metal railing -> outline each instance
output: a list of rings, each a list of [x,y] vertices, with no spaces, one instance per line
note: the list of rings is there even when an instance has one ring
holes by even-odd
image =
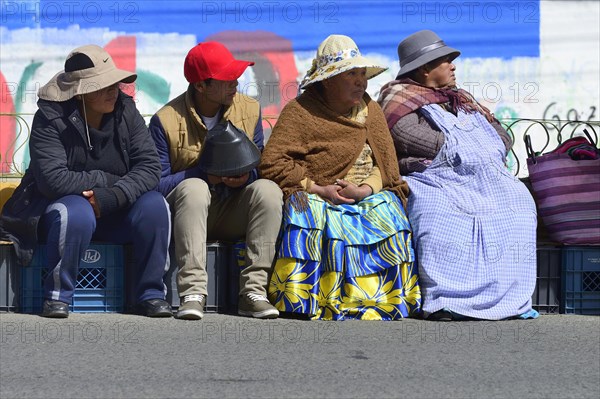
[[[512,138],[514,143],[508,155],[508,165],[515,176],[526,177],[526,165],[525,136],[529,135],[534,143],[533,150],[537,153],[544,153],[552,150],[565,141],[575,136],[584,135],[583,130],[586,129],[592,137],[596,146],[599,144],[600,125],[600,121],[575,121],[554,119],[550,120],[538,119],[501,119],[500,121]]]
[[[600,131],[600,121],[575,121],[554,119],[550,120],[521,118],[523,119],[500,119],[501,122],[513,139],[514,143],[507,157],[507,165],[515,176],[523,177],[527,176],[526,163],[527,157],[524,144],[524,136],[531,135],[534,151],[541,153],[551,150],[564,141],[576,135],[583,135],[583,129],[587,129],[598,146]],[[31,133],[30,124],[34,114],[27,113],[0,113],[0,118],[13,118],[15,127],[15,136],[11,143],[5,148],[0,156],[1,167],[0,172],[3,177],[19,177],[24,174],[28,161],[28,150],[27,143]],[[277,119],[277,115],[264,115],[263,120],[272,129]],[[153,115],[143,115],[147,121]],[[4,137],[8,132],[1,132]]]

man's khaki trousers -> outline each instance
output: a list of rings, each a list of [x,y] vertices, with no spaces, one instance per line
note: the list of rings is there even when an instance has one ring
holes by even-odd
[[[246,245],[246,265],[240,274],[240,296],[250,292],[267,296],[266,289],[275,253],[275,245],[281,224],[282,210],[282,193],[278,186],[270,180],[260,179],[239,190],[226,199],[219,198],[218,194],[211,192],[207,183],[200,178],[188,178],[183,181],[167,195],[173,217],[173,233],[176,261],[179,267],[177,281],[179,296],[194,294],[207,294],[206,249],[207,240],[237,241],[245,237]]]

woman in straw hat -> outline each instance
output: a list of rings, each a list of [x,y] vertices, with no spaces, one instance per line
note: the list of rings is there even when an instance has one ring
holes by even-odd
[[[528,189],[505,168],[505,158],[512,143],[510,137],[488,110],[476,102],[469,93],[456,87],[454,59],[461,53],[446,45],[434,32],[426,30],[411,35],[400,43],[398,51],[401,68],[397,79],[383,86],[379,100],[390,128],[400,162],[400,169],[410,187],[407,209],[414,235],[422,287],[424,315],[432,319],[485,319],[494,320],[512,317],[537,317],[531,306],[531,298],[536,282],[536,209]]]
[[[170,218],[167,206],[161,194],[153,190],[159,180],[161,169],[156,152],[143,118],[136,109],[133,99],[119,90],[119,83],[131,83],[137,78],[134,73],[118,69],[108,53],[96,45],[87,45],[73,50],[67,57],[64,70],[55,75],[39,92],[38,110],[34,116],[30,141],[31,162],[20,185],[4,207],[0,226],[2,235],[13,242],[21,262],[26,266],[31,262],[33,251],[38,242],[46,242],[49,272],[44,282],[43,317],[67,318],[77,279],[79,262],[92,239],[133,244],[136,267],[136,288],[134,293],[138,312],[144,315],[158,317],[171,315],[170,306],[164,300],[162,276],[168,268],[168,249],[170,234]]]
[[[296,313],[327,320],[362,319],[396,320],[418,313],[420,309],[420,293],[411,244],[411,232],[402,202],[406,199],[407,187],[400,177],[392,141],[380,108],[366,93],[367,80],[386,70],[361,55],[354,41],[346,36],[332,35],[322,42],[312,65],[301,85],[304,92],[284,108],[263,153],[260,169],[263,176],[277,182],[285,194],[282,240],[269,288],[269,299],[280,311]]]

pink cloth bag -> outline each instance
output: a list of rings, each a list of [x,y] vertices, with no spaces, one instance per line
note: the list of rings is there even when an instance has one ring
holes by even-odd
[[[529,176],[540,215],[548,231],[551,240],[567,245],[600,245],[600,159],[572,159],[568,149],[577,146],[589,144],[592,156],[600,153],[586,131],[590,141],[584,137],[575,137],[566,141],[553,151],[548,153],[536,156],[531,147],[531,141],[529,135],[525,136],[525,141],[529,157],[527,161]]]

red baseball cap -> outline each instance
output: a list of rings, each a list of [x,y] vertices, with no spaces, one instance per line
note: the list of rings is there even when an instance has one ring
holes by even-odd
[[[223,44],[216,42],[204,42],[198,44],[189,51],[185,59],[184,66],[184,75],[188,82],[193,83],[209,79],[213,79],[225,81],[231,81],[239,78],[247,67],[255,64],[253,62],[242,60],[236,60],[231,53]]]

